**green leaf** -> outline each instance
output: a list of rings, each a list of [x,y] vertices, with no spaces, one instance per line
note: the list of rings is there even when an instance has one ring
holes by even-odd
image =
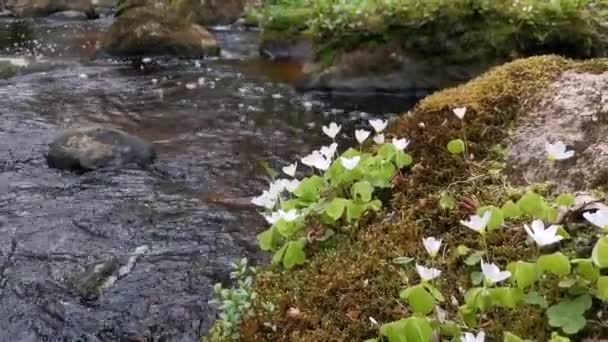
[[[533,192],[528,192],[520,198],[517,203],[523,213],[531,217],[541,219],[546,216],[546,205],[544,199],[539,195]]]
[[[401,292],[400,297],[406,300],[413,311],[422,315],[426,315],[430,313],[434,310],[435,306],[435,301],[433,296],[421,285],[419,285],[412,287],[408,288]]]
[[[381,335],[387,338],[389,342],[408,342],[405,334],[406,326],[406,319],[401,319],[401,320],[382,325],[380,329]]]
[[[546,299],[546,298],[536,291],[534,291],[527,293],[524,297],[524,302],[530,305],[534,305],[539,307],[545,309],[548,307],[548,303]]]
[[[345,210],[348,203],[351,201],[343,198],[334,198],[330,203],[325,209],[325,214],[326,214],[332,219],[337,222],[342,216]]]
[[[503,308],[513,309],[517,307],[523,300],[524,295],[522,290],[518,288],[502,287],[488,289],[492,300],[493,304]]]
[[[463,256],[467,255],[470,251],[471,249],[464,245],[458,245],[456,249],[456,255],[459,256]]]
[[[278,172],[271,167],[267,161],[261,161],[260,164],[266,173],[267,173],[271,180],[272,180],[276,179],[279,174],[279,172]]]
[[[298,188],[294,191],[294,195],[300,199],[307,202],[316,202],[319,198],[320,193],[325,186],[324,180],[320,177],[315,175],[302,180]]]
[[[522,212],[519,206],[512,201],[509,201],[505,203],[501,209],[503,213],[504,218],[507,219],[512,219],[519,218],[522,214]]]
[[[355,201],[360,201],[364,203],[370,202],[372,198],[372,195],[374,191],[374,187],[367,181],[363,180],[358,182],[353,185],[352,190],[352,194]]]
[[[549,341],[550,342],[570,342],[570,339],[566,337],[560,336],[558,333],[554,332],[553,332]]]
[[[405,326],[405,336],[407,342],[430,342],[433,334],[433,329],[425,318],[411,317],[406,319]]]
[[[443,336],[456,338],[460,336],[462,334],[462,330],[460,326],[456,323],[452,321],[446,321],[439,326],[440,331],[440,335]]]
[[[285,254],[283,258],[283,265],[286,269],[290,269],[297,265],[303,265],[306,261],[306,255],[304,251],[307,242],[306,239],[300,239],[300,240],[289,242],[289,243],[286,249]]]
[[[272,263],[275,264],[280,264],[283,259],[285,252],[288,246],[288,244],[284,244],[280,249],[275,252],[272,259]]]
[[[454,139],[448,143],[447,148],[450,153],[454,155],[460,154],[464,153],[465,149],[465,144],[463,140],[459,139]]]
[[[583,295],[571,300],[567,299],[549,308],[546,312],[546,314],[549,319],[549,323],[552,327],[561,328],[563,332],[570,335],[575,334],[584,328],[586,324],[586,320],[583,314],[592,306],[592,298],[588,295]]]
[[[604,237],[599,239],[593,249],[592,254],[592,259],[596,266],[601,269],[608,268],[608,237]]]
[[[556,198],[555,202],[558,206],[563,207],[569,208],[575,204],[575,196],[569,193],[565,193],[560,195]]]
[[[562,288],[570,288],[577,284],[577,278],[567,277],[562,279],[561,279],[558,284],[559,287]]]
[[[465,259],[464,263],[469,266],[473,266],[479,263],[482,259],[482,258],[485,254],[485,252],[483,251],[476,251],[470,255]]]
[[[460,317],[465,324],[469,326],[476,326],[478,317],[477,313],[477,309],[474,305],[464,304],[466,305],[461,305],[458,312]]]
[[[397,168],[402,169],[409,166],[413,163],[413,158],[407,153],[400,151],[398,151],[395,156],[395,163],[397,167]]]
[[[377,154],[382,160],[387,161],[392,161],[397,152],[397,150],[394,146],[393,144],[387,143],[388,144],[383,144],[378,150]]]
[[[358,221],[362,216],[365,210],[365,205],[355,203],[351,201],[347,204],[346,210],[347,212],[347,220],[350,224],[351,223]]]
[[[557,252],[549,255],[543,255],[537,259],[537,263],[541,270],[551,273],[558,276],[563,277],[570,274],[571,270],[570,260],[565,255],[560,252]]]
[[[408,264],[414,261],[415,259],[411,257],[398,257],[393,259],[393,263],[395,264],[404,265]]]
[[[387,338],[389,342],[429,342],[433,334],[433,330],[425,318],[411,317],[410,318],[397,321],[383,325],[380,329],[381,335]]]
[[[521,338],[509,332],[505,332],[503,338],[503,342],[523,342],[525,341]]]
[[[465,301],[466,305],[479,310],[484,311],[491,307],[492,302],[492,298],[490,296],[490,292],[485,288],[481,287],[477,287],[471,289],[465,293]]]
[[[280,234],[276,231],[275,227],[271,227],[271,228],[264,231],[257,235],[257,238],[261,249],[265,251],[270,251],[274,249],[280,240],[281,238]]]
[[[478,271],[475,271],[470,274],[472,284],[476,286],[482,284],[484,277],[483,273]]]
[[[600,275],[599,269],[595,267],[594,263],[591,260],[585,259],[577,262],[577,271],[580,276],[584,279],[590,282],[595,282]]]
[[[305,227],[303,223],[298,221],[291,222],[287,222],[283,220],[279,220],[274,226],[275,227],[277,232],[282,236],[286,238],[290,238],[300,231]]]
[[[445,298],[441,292],[436,287],[431,284],[427,282],[423,282],[422,285],[435,299],[437,301],[441,303],[445,301]]]
[[[534,263],[530,263],[521,261],[513,262],[507,265],[507,270],[511,272],[512,276],[516,283],[518,288],[525,289],[535,284],[539,280],[541,275],[541,271],[538,265]]]
[[[447,192],[445,191],[441,193],[441,196],[439,202],[440,207],[445,210],[450,210],[455,208],[456,207],[456,203],[452,196]]]
[[[477,211],[477,215],[481,216],[485,213],[489,211],[491,212],[491,217],[489,222],[487,226],[488,230],[495,230],[501,228],[504,223],[504,216],[501,210],[494,206],[486,206],[478,209]]]
[[[599,277],[596,284],[598,292],[597,297],[603,301],[608,301],[608,276],[603,276]]]

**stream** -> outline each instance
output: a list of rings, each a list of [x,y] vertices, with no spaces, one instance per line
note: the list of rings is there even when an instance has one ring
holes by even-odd
[[[287,62],[269,62],[257,58],[257,31],[237,28],[217,28],[213,30],[224,49],[221,58],[198,60],[164,60],[136,67],[131,63],[99,57],[97,48],[112,19],[90,21],[16,20],[0,20],[0,59],[14,58],[28,65],[14,78],[0,81],[0,342],[45,341],[200,341],[215,318],[211,287],[218,282],[229,282],[230,263],[246,256],[256,263],[267,260],[258,249],[255,235],[265,227],[264,219],[246,205],[226,205],[225,199],[248,197],[260,193],[267,183],[260,162],[267,161],[277,169],[327,142],[320,134],[320,127],[333,119],[343,124],[347,133],[365,124],[365,119],[404,111],[416,100],[409,97],[335,94],[300,94],[291,85],[300,76],[300,66]],[[107,169],[81,174],[49,169],[44,158],[50,142],[66,127],[95,124],[115,127],[154,143],[159,158],[152,169]]]

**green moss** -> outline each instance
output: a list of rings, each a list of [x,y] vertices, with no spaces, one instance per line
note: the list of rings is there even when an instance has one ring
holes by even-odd
[[[543,90],[566,70],[608,70],[608,63],[598,60],[578,62],[555,56],[543,56],[516,61],[494,69],[467,84],[440,92],[430,96],[392,125],[391,132],[412,139],[411,150],[417,164],[407,173],[395,180],[390,208],[377,216],[368,218],[359,228],[349,230],[348,235],[338,234],[332,246],[309,251],[310,262],[296,271],[286,271],[269,267],[258,276],[255,287],[259,295],[256,315],[246,320],[241,329],[243,341],[358,341],[377,336],[377,328],[370,324],[370,316],[383,324],[409,315],[407,307],[399,298],[398,293],[403,287],[418,282],[412,264],[403,266],[392,263],[393,258],[405,256],[421,260],[427,258],[420,239],[430,236],[441,236],[449,252],[462,244],[475,249],[482,249],[478,238],[460,225],[459,221],[471,214],[482,204],[499,206],[522,193],[511,189],[500,171],[504,156],[500,145],[508,135],[508,128],[537,101]],[[547,339],[546,321],[540,311],[529,305],[515,311],[493,310],[484,319],[484,329],[490,336],[497,337],[507,330],[525,338]],[[524,230],[514,229],[493,231],[486,238],[492,261],[503,265],[512,260],[529,260],[536,252],[525,244],[526,236]],[[444,272],[436,284],[446,298],[462,298],[461,288],[471,288],[469,275],[473,268],[465,265],[457,254],[447,253],[438,265]],[[446,142],[465,133],[469,151],[475,158],[466,162],[460,157],[453,156],[445,151]],[[444,211],[438,204],[441,193],[448,190],[458,204],[454,211]],[[467,106],[469,110],[463,125],[450,111],[456,106]],[[442,305],[452,318],[456,316],[458,307],[449,301]],[[269,313],[261,308],[264,302],[274,303],[277,309]],[[299,314],[288,314],[289,308],[298,308]]]
[[[18,73],[19,69],[19,67],[12,64],[13,63],[0,61],[0,79],[5,79],[10,78],[14,76]]]

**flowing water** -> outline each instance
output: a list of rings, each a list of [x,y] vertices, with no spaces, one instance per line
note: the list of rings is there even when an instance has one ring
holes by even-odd
[[[213,283],[229,281],[229,263],[245,256],[259,263],[265,259],[256,247],[255,234],[265,227],[262,219],[239,199],[259,193],[266,184],[260,162],[266,160],[277,168],[312,150],[325,140],[319,135],[320,125],[334,119],[351,128],[361,124],[366,110],[381,115],[411,106],[410,98],[345,97],[296,93],[289,84],[299,76],[299,67],[288,62],[270,63],[256,59],[257,32],[234,29],[214,31],[225,49],[220,59],[194,60],[166,60],[136,68],[130,63],[95,57],[103,33],[112,22],[108,19],[84,22],[0,20],[0,59],[13,58],[28,64],[17,77],[0,81],[0,342],[39,341],[197,341],[207,330],[217,313],[209,302]],[[44,157],[50,141],[65,127],[92,124],[112,126],[154,142],[160,158],[152,169],[110,169],[81,174],[48,169]]]

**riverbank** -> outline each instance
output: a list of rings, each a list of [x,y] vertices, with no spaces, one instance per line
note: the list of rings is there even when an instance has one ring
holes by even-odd
[[[428,341],[427,331],[441,338],[458,338],[465,332],[484,331],[490,340],[500,340],[508,333],[528,339],[560,341],[556,336],[570,336],[575,340],[593,339],[603,335],[603,327],[593,318],[605,315],[600,272],[606,261],[597,259],[597,241],[603,235],[581,216],[581,212],[597,210],[588,199],[574,196],[575,191],[587,191],[599,196],[605,189],[605,182],[594,176],[570,175],[568,169],[589,167],[591,150],[581,144],[580,132],[591,132],[579,112],[605,102],[592,96],[595,87],[608,87],[606,60],[574,61],[554,56],[544,56],[518,60],[493,69],[471,82],[430,96],[390,126],[391,134],[412,140],[406,151],[414,157],[414,164],[395,179],[390,198],[382,212],[369,214],[357,224],[338,225],[336,236],[326,241],[306,244],[306,264],[288,271],[279,265],[265,267],[255,275],[253,312],[242,321],[239,332],[243,341],[354,341],[375,340],[402,341],[411,324],[425,333],[413,341]],[[540,250],[527,235],[524,226],[535,219],[560,226],[560,243]],[[543,144],[561,139],[576,152],[574,161],[549,161]],[[566,308],[574,299],[590,301],[577,314],[577,326],[560,325],[552,312]],[[465,224],[473,214],[483,215],[488,210],[492,215],[483,238]],[[509,269],[509,280],[496,280],[480,269],[480,263],[494,263],[502,270]],[[430,258],[421,240],[430,236],[443,240],[438,256]],[[426,283],[416,264],[437,268],[443,272],[437,279]],[[551,126],[551,130],[543,130],[542,117],[574,120],[570,124]],[[536,175],[532,181],[518,176],[522,167]],[[449,146],[456,139],[460,139],[467,153]],[[605,124],[601,120],[593,132],[605,132]],[[532,135],[520,133],[539,124]],[[415,298],[408,298],[407,289],[418,291]],[[571,177],[580,182],[563,182],[563,177]],[[578,103],[571,107],[563,99]],[[422,321],[405,319],[420,316]]]

